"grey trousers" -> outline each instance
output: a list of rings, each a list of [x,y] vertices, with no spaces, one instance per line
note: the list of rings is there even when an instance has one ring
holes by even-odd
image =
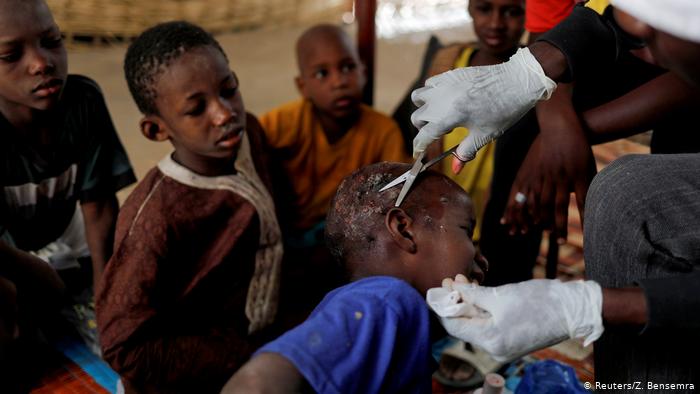
[[[587,194],[584,227],[584,253],[587,277],[598,282],[603,287],[627,287],[649,278],[661,278],[696,273],[700,266],[700,154],[676,154],[672,155],[630,155],[618,159],[596,176]],[[629,387],[617,390],[597,390],[601,392],[694,392],[695,390],[674,390],[654,388],[648,384],[693,383],[700,393],[700,332],[680,329],[647,330],[640,334],[640,328],[606,326],[605,334],[595,345],[595,369],[596,381],[602,383],[638,383],[644,390],[634,390]]]

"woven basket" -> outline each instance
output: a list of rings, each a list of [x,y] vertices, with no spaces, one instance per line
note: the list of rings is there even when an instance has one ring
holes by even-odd
[[[161,22],[176,20],[186,20],[196,24],[213,33],[275,25],[293,25],[337,17],[350,8],[351,0],[166,0],[159,1],[113,0],[47,0],[57,22],[69,41],[74,37],[91,37],[103,39],[127,39],[136,36],[148,27]]]

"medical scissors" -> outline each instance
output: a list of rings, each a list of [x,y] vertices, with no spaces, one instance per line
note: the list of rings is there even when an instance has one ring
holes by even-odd
[[[437,157],[423,164],[423,160],[425,156],[425,151],[420,153],[410,170],[407,171],[380,189],[379,192],[382,192],[402,183],[404,184],[395,203],[395,207],[399,207],[413,184],[418,175],[454,152],[459,145],[454,146]]]

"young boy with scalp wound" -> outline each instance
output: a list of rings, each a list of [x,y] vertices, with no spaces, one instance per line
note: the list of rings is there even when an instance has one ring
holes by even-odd
[[[54,307],[64,306],[62,313],[70,320],[92,351],[99,353],[92,304],[92,290],[112,252],[113,232],[118,210],[117,191],[136,181],[131,166],[114,128],[101,91],[95,82],[83,76],[68,74],[67,57],[61,33],[46,3],[42,0],[0,0],[0,262],[0,301],[2,305],[0,337],[0,381],[6,384],[5,373],[12,379],[17,378],[5,365],[22,370],[7,347],[9,343],[29,340],[38,320],[47,318]],[[64,324],[41,324],[48,337]],[[68,298],[60,297],[64,287]]]
[[[122,377],[127,391],[150,392],[218,392],[229,377],[268,338],[264,329],[272,322],[276,312],[282,251],[281,237],[262,159],[260,127],[253,116],[246,114],[236,76],[229,67],[227,58],[217,41],[201,28],[185,22],[168,22],[146,30],[128,48],[124,68],[130,91],[144,116],[140,123],[142,134],[151,141],[171,141],[175,151],[163,159],[145,177],[125,202],[118,219],[114,255],[107,265],[97,300],[97,314],[104,357]]]
[[[360,393],[430,392],[432,372],[435,366],[431,358],[431,342],[442,332],[433,332],[428,308],[424,298],[429,288],[441,285],[443,279],[463,274],[480,281],[483,277],[482,265],[486,262],[476,254],[471,238],[475,223],[472,203],[466,193],[456,184],[443,175],[430,171],[421,173],[400,208],[394,206],[400,187],[378,193],[380,188],[408,169],[408,165],[393,163],[379,163],[358,170],[344,180],[338,189],[327,218],[326,239],[329,248],[342,265],[352,282],[329,293],[305,322],[262,348],[223,388],[226,393],[282,392],[314,391],[321,393],[355,392]]]

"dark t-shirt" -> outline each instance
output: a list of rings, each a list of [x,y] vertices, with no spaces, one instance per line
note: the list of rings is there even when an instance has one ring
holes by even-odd
[[[88,78],[69,74],[58,109],[54,113],[56,126],[52,138],[50,152],[41,154],[31,147],[0,113],[0,185],[2,192],[0,199],[0,236],[11,241],[19,248],[25,250],[37,250],[61,236],[72,218],[78,201],[83,202],[93,201],[110,196],[120,189],[134,182],[135,178],[129,161],[116,133],[100,90],[96,83]]]

